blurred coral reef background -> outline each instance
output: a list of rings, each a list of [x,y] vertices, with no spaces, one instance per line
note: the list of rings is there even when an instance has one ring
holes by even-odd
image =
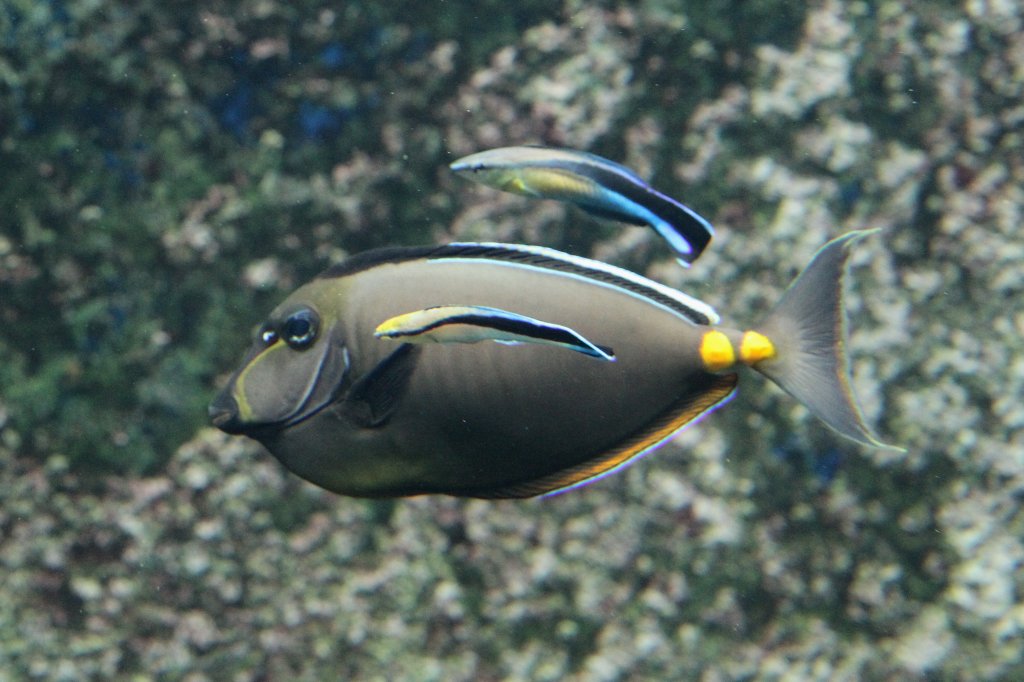
[[[7,679],[407,679],[430,680],[1021,679],[1024,626],[1024,353],[1024,229],[1024,7],[1007,0],[843,2],[728,1],[389,3],[8,0],[0,8],[0,467],[0,677]],[[737,401],[618,476],[561,497],[521,502],[466,501],[435,497],[376,502],[333,497],[289,475],[258,445],[205,428],[205,406],[265,312],[295,286],[346,254],[384,245],[482,239],[549,245],[629,267],[709,301],[733,324],[751,324],[828,237],[866,226],[885,230],[856,249],[849,302],[855,387],[884,438],[908,452],[864,451],[839,441],[781,392],[749,376]],[[604,225],[554,202],[532,202],[458,181],[445,168],[452,158],[488,147],[525,143],[568,145],[621,161],[712,220],[718,235],[701,261],[684,272],[649,230]]]

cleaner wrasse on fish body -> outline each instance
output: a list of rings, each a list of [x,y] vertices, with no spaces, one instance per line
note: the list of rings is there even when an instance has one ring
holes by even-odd
[[[458,174],[497,189],[526,196],[570,202],[597,216],[631,224],[651,227],[670,245],[682,265],[687,266],[698,258],[713,237],[714,232],[711,224],[690,208],[651,187],[630,169],[602,157],[582,151],[538,146],[517,146],[492,149],[457,159],[449,167]]]
[[[680,292],[619,268],[540,247],[482,243],[387,249],[365,253],[333,267],[294,292],[269,315],[240,366],[210,407],[211,421],[224,431],[256,438],[292,472],[324,488],[345,495],[375,497],[435,493],[483,498],[526,497],[560,491],[601,477],[638,458],[729,399],[738,383],[737,367],[747,365],[781,386],[839,434],[867,446],[885,447],[865,424],[851,391],[846,357],[842,286],[849,246],[868,232],[852,232],[825,245],[754,332],[725,328],[712,308]]]

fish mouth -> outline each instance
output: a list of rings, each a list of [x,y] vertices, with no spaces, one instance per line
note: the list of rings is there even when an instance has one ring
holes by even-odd
[[[326,353],[317,366],[315,376],[291,411],[271,419],[253,419],[250,415],[243,416],[243,412],[251,413],[251,408],[242,409],[235,394],[240,390],[237,378],[232,379],[208,406],[208,416],[212,425],[230,435],[246,435],[257,439],[290,428],[315,416],[339,400],[343,394],[346,384],[345,380],[348,375],[349,359],[347,350],[342,346],[337,353],[332,349]]]
[[[214,427],[230,435],[243,435],[258,438],[285,430],[312,418],[337,401],[337,395],[313,407],[286,419],[266,422],[247,422],[241,419],[236,406],[229,405],[219,397],[208,408],[209,419]],[[233,404],[235,400],[229,396],[228,400]]]
[[[208,415],[211,422],[217,428],[230,434],[236,434],[241,432],[243,425],[239,418],[237,403],[227,390],[220,393],[208,407]]]
[[[325,399],[312,406],[302,405],[290,416],[280,420],[256,422],[246,421],[241,418],[236,400],[227,389],[217,396],[208,408],[208,416],[213,426],[230,435],[244,435],[256,438],[285,430],[312,418],[339,400],[341,392],[339,383],[338,387],[326,396]]]

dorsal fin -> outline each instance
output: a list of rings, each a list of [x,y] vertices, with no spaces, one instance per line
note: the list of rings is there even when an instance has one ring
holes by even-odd
[[[329,267],[318,275],[316,279],[330,279],[348,276],[382,265],[426,258],[437,249],[445,247],[431,246],[394,246],[375,249],[359,253]]]
[[[601,262],[564,253],[550,248],[525,245],[481,242],[483,243],[453,243],[440,248],[428,257],[432,259],[484,259],[561,272],[618,288],[647,299],[678,314],[691,322],[701,325],[716,324],[720,318],[710,306],[677,290],[653,281],[627,270]]]

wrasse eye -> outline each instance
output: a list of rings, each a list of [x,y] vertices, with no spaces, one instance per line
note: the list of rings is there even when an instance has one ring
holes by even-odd
[[[296,350],[302,350],[310,346],[316,338],[319,326],[319,318],[313,310],[307,308],[298,311],[287,318],[281,326],[281,335],[289,346]]]

